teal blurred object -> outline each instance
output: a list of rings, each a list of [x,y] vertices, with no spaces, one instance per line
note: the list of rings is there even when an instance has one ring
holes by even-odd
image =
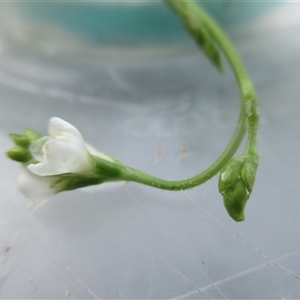
[[[220,24],[227,28],[231,28],[242,24],[247,22],[272,8],[276,3],[276,2],[272,0],[261,1],[251,0],[253,1],[247,0],[235,1],[221,0],[213,1],[197,1],[200,3],[217,19]]]
[[[167,43],[179,41],[188,38],[186,33],[179,19],[164,5],[163,1],[159,2],[148,2],[144,1],[134,2],[125,1],[121,2],[116,2],[22,2],[17,4],[22,13],[34,21],[40,21],[67,29],[80,35],[88,38],[93,41],[108,44],[141,43]],[[233,27],[239,24],[243,23],[273,6],[275,2],[255,2],[251,1],[237,2],[226,1],[204,1],[202,4],[222,25],[228,28]]]

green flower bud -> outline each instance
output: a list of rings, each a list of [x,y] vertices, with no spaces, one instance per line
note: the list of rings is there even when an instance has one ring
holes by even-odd
[[[256,151],[249,154],[242,168],[241,173],[241,177],[249,193],[251,193],[255,180],[256,172],[258,165],[258,155]]]
[[[27,137],[23,135],[15,134],[9,134],[10,138],[13,140],[16,145],[23,147],[27,147],[30,143],[30,139]]]
[[[231,159],[227,165],[223,168],[220,174],[219,181],[219,192],[223,195],[224,203],[227,211],[232,218],[236,221],[244,221],[244,211],[246,203],[249,197],[253,187],[255,179],[256,171],[258,163],[258,155],[256,151],[250,151],[245,154],[241,156]]]
[[[27,149],[20,146],[17,146],[11,149],[6,153],[9,158],[18,162],[24,163],[28,162],[31,158],[30,152]]]
[[[219,186],[219,192],[222,193],[227,189],[233,186],[237,180],[240,175],[240,172],[245,160],[243,157],[238,157],[231,159],[225,167],[221,170],[220,174],[218,188]]]
[[[43,136],[38,133],[34,131],[29,129],[25,129],[24,131],[25,135],[25,137],[29,139],[29,141],[34,141],[39,139],[42,138],[42,137]]]
[[[223,73],[224,69],[221,57],[220,52],[214,41],[214,40],[204,24],[202,23],[202,19],[197,9],[197,5],[191,1],[175,1],[167,0],[166,2],[174,11],[180,15],[187,29],[194,38],[196,42],[200,47],[204,53],[220,72]]]
[[[224,205],[228,213],[234,220],[238,222],[243,221],[245,217],[244,215],[244,211],[246,203],[248,199],[248,195],[244,184],[242,180],[238,179],[234,185],[230,188],[229,188],[223,193]]]

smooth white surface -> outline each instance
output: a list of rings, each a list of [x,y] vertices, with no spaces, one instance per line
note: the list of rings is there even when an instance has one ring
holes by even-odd
[[[178,193],[158,190],[132,183],[105,185],[98,188],[61,193],[34,213],[26,210],[27,200],[17,191],[15,182],[19,166],[5,157],[4,152],[13,146],[6,134],[30,128],[46,135],[48,119],[53,116],[61,117],[78,128],[86,140],[102,151],[110,154],[127,164],[164,178],[177,179],[188,177],[207,167],[220,154],[233,132],[239,111],[238,91],[232,74],[219,75],[193,44],[178,48],[100,49],[71,38],[65,46],[62,33],[46,38],[35,28],[30,28],[12,36],[2,33],[0,43],[0,149],[3,154],[0,158],[0,298],[193,298],[300,298],[300,209],[299,160],[300,105],[299,101],[300,17],[293,16],[293,22],[286,22],[291,14],[300,11],[300,3],[286,3],[248,28],[232,34],[257,88],[260,103],[261,117],[258,146],[261,157],[255,188],[247,206],[245,223],[236,223],[227,215],[217,188],[217,177],[196,189]]]

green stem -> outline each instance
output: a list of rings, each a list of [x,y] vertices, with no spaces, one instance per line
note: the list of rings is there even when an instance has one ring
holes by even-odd
[[[234,73],[239,86],[241,97],[241,110],[244,110],[244,116],[245,121],[248,121],[248,137],[246,151],[256,148],[256,141],[259,117],[259,114],[257,106],[257,99],[256,92],[244,65],[238,53],[226,35],[214,21],[203,9],[199,9],[199,6],[192,2],[187,2],[186,5],[189,6],[189,11],[193,11],[197,13],[202,22],[206,29],[214,40],[222,50],[231,66]],[[166,0],[171,7],[175,2],[169,2]]]
[[[183,190],[192,188],[205,182],[218,173],[227,163],[232,157],[240,145],[246,132],[247,124],[249,131],[248,148],[253,148],[255,145],[258,117],[256,102],[256,96],[254,88],[250,80],[242,61],[234,47],[226,35],[215,22],[204,10],[194,3],[190,1],[184,1],[178,2],[166,0],[166,3],[176,11],[182,18],[187,28],[189,29],[192,35],[195,31],[195,17],[199,19],[210,36],[223,52],[231,66],[237,80],[239,86],[241,97],[241,105],[240,114],[237,126],[233,135],[229,143],[226,148],[217,160],[208,168],[201,173],[197,175],[184,180],[172,181],[161,179],[147,174],[141,171],[122,165],[114,166],[117,176],[119,180],[133,181],[161,189],[172,190]]]

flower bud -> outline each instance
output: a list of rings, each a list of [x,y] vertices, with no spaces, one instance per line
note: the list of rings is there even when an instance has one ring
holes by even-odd
[[[244,211],[246,203],[249,197],[253,187],[255,179],[256,171],[258,163],[258,155],[256,151],[250,151],[245,154],[241,156],[231,159],[228,164],[224,167],[220,173],[219,182],[219,191],[223,196],[224,204],[230,216],[236,221],[244,221]]]
[[[241,177],[249,193],[251,193],[255,180],[256,172],[258,165],[258,155],[256,151],[254,152],[253,152],[248,155],[246,160],[241,170]]]
[[[25,135],[30,141],[34,141],[39,139],[42,138],[42,137],[43,136],[38,133],[34,131],[29,129],[25,129],[24,131]]]
[[[11,149],[6,153],[9,158],[18,162],[24,163],[28,162],[31,158],[30,152],[27,149],[20,146],[15,146],[15,147]]]
[[[14,141],[15,144],[21,147],[27,147],[30,143],[30,139],[27,137],[23,135],[15,134],[9,134],[10,138]]]
[[[233,186],[236,181],[240,175],[241,168],[246,160],[242,157],[237,157],[230,160],[225,167],[221,170],[219,180],[219,185],[218,183],[219,188],[219,192],[222,193],[227,189],[232,186]]]
[[[244,211],[246,203],[248,199],[247,191],[243,182],[241,179],[238,179],[232,187],[227,189],[223,194],[224,204],[225,207],[228,213],[235,221],[239,222],[244,220]]]

